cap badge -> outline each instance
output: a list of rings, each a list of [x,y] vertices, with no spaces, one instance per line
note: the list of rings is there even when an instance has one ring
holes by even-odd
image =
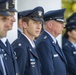
[[[42,16],[42,11],[38,11],[38,15],[41,16]]]
[[[10,8],[9,7],[9,3],[7,1],[6,3],[6,9]]]

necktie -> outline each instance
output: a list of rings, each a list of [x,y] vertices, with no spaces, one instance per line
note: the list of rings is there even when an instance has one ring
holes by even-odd
[[[8,44],[8,40],[6,40],[5,44],[6,42],[6,47],[9,53],[10,54],[11,54],[9,42]]]
[[[61,54],[64,58],[65,60],[65,58],[64,54],[57,41],[56,40],[56,45]]]
[[[11,48],[9,43],[7,39],[6,42],[6,44],[9,54],[13,57],[15,69],[16,71],[16,75],[18,75],[19,74],[18,69],[17,61],[15,60],[15,56],[13,56]]]

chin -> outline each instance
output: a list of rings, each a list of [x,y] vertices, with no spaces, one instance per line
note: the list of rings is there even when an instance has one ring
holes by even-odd
[[[40,36],[38,35],[34,36],[36,37]]]
[[[12,26],[11,28],[8,29],[11,30],[12,30]]]
[[[7,34],[4,34],[2,37],[2,38],[7,36]]]

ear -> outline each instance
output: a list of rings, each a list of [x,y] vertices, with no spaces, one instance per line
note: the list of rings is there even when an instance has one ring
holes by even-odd
[[[67,33],[70,37],[71,36],[71,32],[68,31]]]
[[[52,28],[52,21],[48,21],[48,27],[51,28]]]
[[[26,30],[27,26],[27,23],[26,22],[22,22],[23,29],[24,27]]]

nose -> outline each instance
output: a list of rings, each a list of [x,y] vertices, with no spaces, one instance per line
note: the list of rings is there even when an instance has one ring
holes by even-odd
[[[39,29],[43,28],[42,27],[42,23],[40,22],[38,22],[37,27]]]
[[[15,22],[16,20],[14,16],[12,16],[12,21]]]

